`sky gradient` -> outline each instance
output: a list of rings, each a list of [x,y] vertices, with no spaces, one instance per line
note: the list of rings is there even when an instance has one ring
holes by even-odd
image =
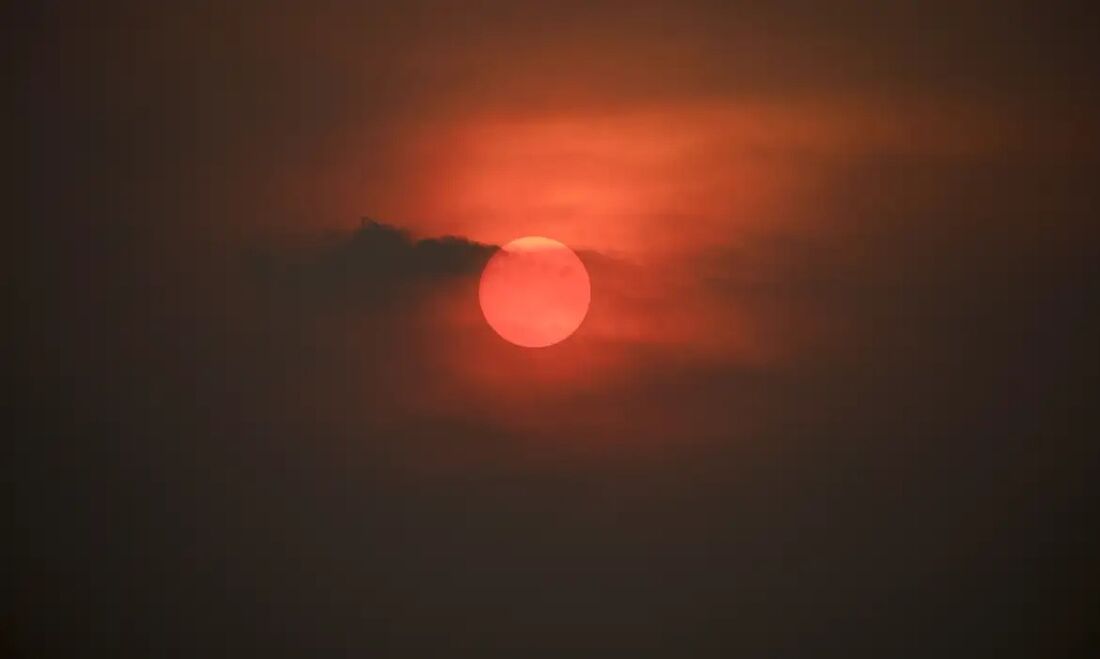
[[[1100,144],[1094,15],[1070,3],[899,3],[786,1],[748,8],[726,3],[41,3],[11,11],[5,51],[15,70],[13,255],[16,421],[5,465],[15,507],[2,640],[16,656],[388,656],[873,657],[1086,656],[1096,643],[1100,547],[1093,538],[1098,503],[1096,253]],[[578,332],[556,346],[530,351],[500,340],[477,305],[479,274],[500,245],[527,234],[551,237],[574,248],[591,277],[591,306]]]

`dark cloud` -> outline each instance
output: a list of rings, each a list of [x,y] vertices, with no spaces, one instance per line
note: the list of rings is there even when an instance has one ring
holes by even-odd
[[[497,247],[454,236],[415,239],[405,230],[364,217],[359,227],[349,234],[329,238],[320,245],[292,245],[253,254],[258,276],[277,289],[275,295],[293,296],[302,303],[338,304],[361,310],[391,302],[397,297],[419,295],[416,289],[439,284],[449,279],[468,278],[479,273]]]

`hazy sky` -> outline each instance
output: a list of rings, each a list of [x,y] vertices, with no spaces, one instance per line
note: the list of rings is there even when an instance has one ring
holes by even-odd
[[[1098,147],[1095,19],[1085,7],[1056,3],[679,3],[42,3],[12,12],[7,50],[16,70],[14,256],[17,417],[9,465],[16,530],[3,638],[21,655],[342,656],[1081,656],[1094,641],[1100,549],[1092,538],[1097,496],[1095,293]],[[477,274],[497,245],[526,234],[546,235],[574,246],[592,276],[592,309],[575,336],[534,352],[502,342],[477,307]]]

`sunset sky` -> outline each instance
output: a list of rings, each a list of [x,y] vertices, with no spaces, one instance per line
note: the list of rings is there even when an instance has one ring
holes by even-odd
[[[789,2],[428,2],[34,3],[8,11],[5,52],[15,71],[13,266],[17,428],[8,441],[15,530],[2,640],[15,656],[718,657],[1086,657],[1095,646],[1100,590],[1098,515],[1096,258],[1100,117],[1096,12],[1077,2]],[[521,348],[495,334],[479,305],[479,276],[499,247],[521,236],[545,236],[571,247],[591,278],[591,302],[577,332],[548,348]]]

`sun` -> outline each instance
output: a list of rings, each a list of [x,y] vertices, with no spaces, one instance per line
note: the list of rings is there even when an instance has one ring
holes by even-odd
[[[536,236],[528,236],[511,241],[494,254],[487,264],[481,276],[479,288],[479,302],[486,321],[504,339],[519,346],[533,348],[551,346],[571,336],[579,327],[587,314],[591,297],[590,279],[583,262],[569,247],[552,239]]]

